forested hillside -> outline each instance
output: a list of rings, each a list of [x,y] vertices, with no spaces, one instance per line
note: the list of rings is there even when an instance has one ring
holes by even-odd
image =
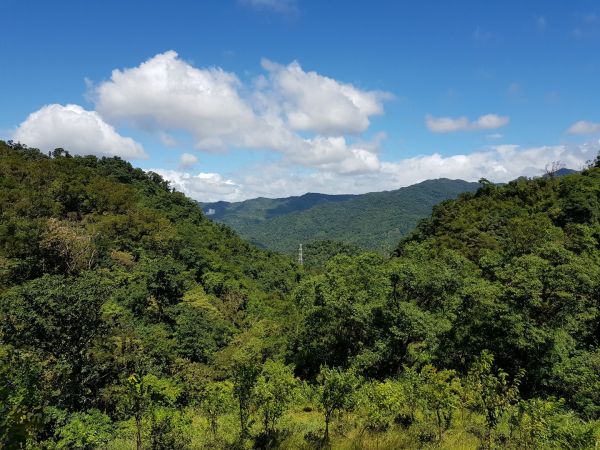
[[[404,236],[414,228],[419,220],[429,215],[433,206],[441,201],[454,198],[462,193],[475,191],[480,185],[459,180],[438,179],[427,181],[411,186],[391,191],[369,193],[360,195],[340,195],[306,194],[302,196],[277,199],[260,198],[237,203],[220,202],[202,205],[204,210],[213,213],[209,217],[230,226],[246,239],[261,247],[289,254],[296,252],[299,244],[325,240],[332,240],[390,254],[400,238]]]
[[[155,174],[146,173],[117,158],[75,157],[58,148],[50,157],[20,145],[0,142],[0,449],[213,449],[266,448],[405,449],[422,448],[595,449],[600,437],[600,159],[580,174],[515,181],[501,187],[485,182],[480,189],[441,204],[387,257],[327,241],[307,249],[312,262],[301,268],[286,257],[260,250],[238,238],[230,229],[207,220],[196,205]]]

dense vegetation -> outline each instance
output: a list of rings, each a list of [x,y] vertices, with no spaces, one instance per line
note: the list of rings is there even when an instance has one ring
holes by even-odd
[[[205,219],[195,203],[174,191],[156,174],[146,173],[117,158],[72,157],[59,148],[50,157],[17,144],[0,143],[0,448],[62,449],[337,448],[510,448],[514,449],[597,448],[600,436],[600,159],[580,174],[516,181],[500,188],[484,181],[481,189],[435,207],[432,216],[400,243],[391,258],[326,241],[307,249],[307,266],[246,244],[227,228]]]
[[[302,196],[277,199],[260,198],[237,203],[220,202],[203,205],[203,209],[212,213],[209,217],[216,221],[229,225],[244,238],[261,247],[289,254],[295,253],[300,243],[306,244],[314,241],[333,240],[388,254],[393,250],[400,238],[413,230],[419,220],[430,214],[433,206],[441,201],[454,198],[464,192],[473,192],[479,187],[479,183],[471,183],[460,180],[436,179],[392,191],[377,192],[360,195],[340,195],[306,194]]]

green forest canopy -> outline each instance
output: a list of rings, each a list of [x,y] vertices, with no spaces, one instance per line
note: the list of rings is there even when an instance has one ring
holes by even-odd
[[[486,182],[479,190],[439,204],[411,235],[400,242],[391,258],[346,247],[329,261],[322,257],[334,244],[313,249],[317,263],[303,269],[286,257],[257,249],[237,237],[230,229],[207,220],[194,202],[172,189],[159,175],[138,170],[119,158],[73,157],[60,148],[48,156],[19,144],[0,142],[0,448],[280,448],[351,448],[399,448],[434,446],[445,448],[593,448],[598,443],[600,411],[600,161],[580,173],[559,178],[520,179],[500,187]]]

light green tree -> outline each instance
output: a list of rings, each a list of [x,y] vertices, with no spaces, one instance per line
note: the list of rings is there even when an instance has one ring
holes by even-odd
[[[438,440],[441,441],[444,432],[450,428],[454,412],[460,406],[462,387],[459,379],[452,370],[438,370],[430,365],[426,365],[420,372],[422,383],[420,391],[424,404],[427,409],[435,414],[438,436]]]
[[[210,382],[201,390],[200,397],[201,407],[208,420],[210,428],[214,438],[216,437],[218,429],[218,419],[232,408],[233,404],[233,387],[232,383],[228,381],[222,382]]]
[[[292,365],[286,365],[278,361],[268,360],[264,365],[257,381],[254,391],[257,405],[262,414],[263,425],[265,433],[271,433],[275,432],[276,424],[284,413],[288,405],[293,399],[298,386],[298,380],[294,377]]]
[[[511,383],[508,378],[508,374],[501,369],[494,370],[493,364],[494,358],[490,352],[484,351],[471,367],[467,377],[467,385],[474,397],[474,406],[482,412],[485,416],[486,428],[483,438],[483,443],[484,448],[489,449],[492,445],[492,432],[497,426],[502,416],[512,404],[516,403],[519,399],[519,386],[523,373],[519,373]]]
[[[324,442],[329,443],[329,427],[334,414],[350,409],[354,406],[355,400],[355,392],[359,385],[359,378],[352,372],[334,368],[322,367],[317,380],[318,400],[319,406],[324,415],[325,423]]]

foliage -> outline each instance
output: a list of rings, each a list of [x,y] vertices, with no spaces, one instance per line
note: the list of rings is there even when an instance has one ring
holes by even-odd
[[[353,372],[349,371],[342,371],[338,369],[331,369],[326,367],[322,367],[317,380],[318,403],[323,413],[325,422],[324,442],[329,442],[329,426],[334,414],[348,410],[354,406],[355,400],[355,391],[359,384],[359,380]]]
[[[519,402],[514,409],[512,421],[514,427],[512,431],[513,437],[513,445],[518,448],[527,449],[551,448],[572,449],[579,449],[594,448],[595,440],[593,427],[577,418],[573,413],[564,409],[564,401],[558,401],[551,398],[547,400],[535,399]]]
[[[105,446],[112,437],[113,432],[112,425],[110,418],[106,415],[97,410],[91,410],[84,413],[73,413],[69,418],[66,424],[59,430],[58,434],[59,438],[57,444],[57,448],[62,449],[68,449],[75,448],[85,450],[89,450],[99,448]]]
[[[361,390],[359,401],[365,420],[365,425],[369,430],[377,432],[383,432],[389,429],[393,424],[400,411],[405,400],[404,392],[400,383],[392,380],[386,380],[382,382],[372,381],[364,384]]]
[[[206,219],[198,205],[173,189],[159,175],[136,169],[121,159],[72,156],[60,148],[49,156],[19,144],[0,142],[0,448],[212,448],[261,447],[301,448],[323,444],[323,436],[334,448],[479,448],[595,448],[600,435],[600,327],[600,169],[593,166],[577,174],[517,180],[500,187],[485,181],[479,190],[439,204],[389,258],[334,241],[306,245],[306,266],[298,267],[291,258],[259,249],[237,237],[231,229]],[[294,201],[280,207],[272,221],[355,204],[353,199],[314,205],[315,199],[305,199],[302,213],[293,212]],[[416,201],[436,186],[427,184],[411,190]],[[398,202],[388,214],[406,217]],[[359,211],[352,211],[361,226],[369,223]],[[265,200],[260,215],[272,208]],[[375,206],[376,195],[367,196]]]
[[[293,367],[276,361],[268,360],[263,366],[254,389],[255,400],[262,414],[264,430],[267,433],[272,433],[276,431],[276,426],[277,422],[281,417],[294,397],[297,386],[297,381],[293,374]]]
[[[188,450],[191,439],[187,433],[186,427],[181,424],[182,419],[181,414],[174,413],[171,409],[158,408],[153,411],[151,418],[150,435],[150,448],[153,450]]]
[[[218,419],[232,409],[233,405],[233,385],[229,382],[210,382],[203,388],[201,395],[201,407],[209,422],[210,428],[214,438],[216,436],[218,429]]]
[[[455,375],[454,371],[448,370],[438,370],[430,365],[426,365],[421,371],[422,386],[420,392],[427,409],[435,414],[438,432],[438,439],[442,441],[443,433],[449,429],[452,423],[452,419],[455,411],[459,408],[461,399],[462,389],[460,381]]]
[[[495,374],[493,370],[493,356],[488,352],[483,352],[473,365],[468,375],[467,380],[471,392],[475,394],[474,402],[474,406],[480,409],[484,415],[486,424],[486,430],[484,438],[484,444],[487,449],[491,447],[492,432],[497,426],[503,414],[507,412],[511,404],[516,403],[519,398],[519,393],[518,388],[520,380],[520,376],[511,382],[508,381],[508,374],[499,368]]]
[[[244,439],[249,436],[250,416],[251,410],[254,404],[255,392],[255,388],[260,371],[260,367],[252,361],[245,361],[237,363],[233,370],[233,376],[234,396],[237,400],[238,404],[240,431],[241,438]]]

